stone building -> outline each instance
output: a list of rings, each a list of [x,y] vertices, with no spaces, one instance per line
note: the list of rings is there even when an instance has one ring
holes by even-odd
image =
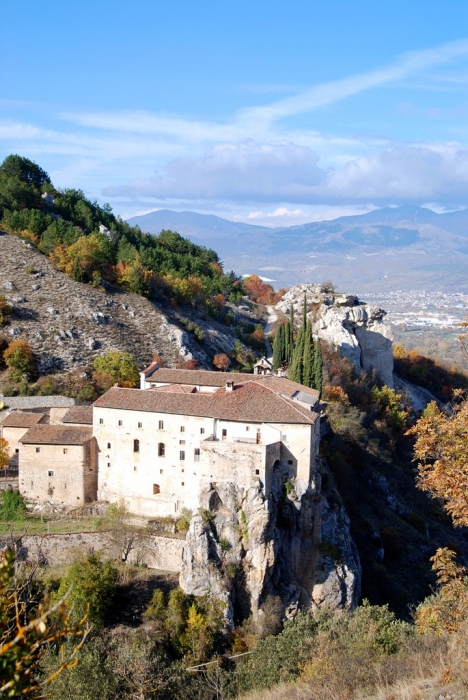
[[[8,443],[9,456],[12,457],[19,452],[20,444],[20,440],[28,431],[31,427],[46,422],[46,413],[24,412],[11,412],[4,417],[0,424],[0,437],[3,437]]]
[[[59,506],[76,507],[95,500],[97,495],[97,444],[92,432],[92,427],[57,425],[43,425],[37,424],[30,428],[19,440],[19,490],[26,500],[39,503],[48,502]]]
[[[300,483],[308,484],[312,476],[319,443],[319,422],[318,392],[279,377],[156,368],[149,374],[141,373],[144,390],[113,387],[94,403],[93,420],[93,433],[99,445],[99,476],[98,499],[113,502],[123,498],[132,512],[147,516],[176,515],[184,508],[198,509],[200,490],[214,482],[230,481],[247,490],[255,480],[260,480],[264,493],[268,495],[274,469],[281,465]]]

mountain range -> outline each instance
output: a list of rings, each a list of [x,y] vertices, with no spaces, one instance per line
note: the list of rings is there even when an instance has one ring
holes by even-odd
[[[287,227],[271,228],[230,221],[216,216],[187,211],[160,210],[128,219],[128,223],[139,226],[144,231],[157,234],[164,229],[174,230],[196,242],[216,250],[222,260],[226,270],[232,269],[239,274],[255,273],[272,281],[275,287],[330,280],[342,288],[352,289],[356,293],[408,290],[468,291],[468,209],[439,214],[427,208],[407,205],[380,209],[365,214]]]

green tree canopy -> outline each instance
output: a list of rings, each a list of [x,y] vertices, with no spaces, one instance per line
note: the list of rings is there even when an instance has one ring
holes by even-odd
[[[116,383],[120,386],[131,388],[137,386],[139,379],[139,372],[131,354],[127,352],[122,352],[115,350],[108,352],[104,355],[95,359],[93,365],[95,372],[107,374],[114,381],[111,383]]]

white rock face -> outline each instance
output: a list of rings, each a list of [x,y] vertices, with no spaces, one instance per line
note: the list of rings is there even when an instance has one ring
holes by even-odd
[[[293,306],[296,320],[300,321],[305,293],[308,308],[314,307],[308,314],[313,324],[313,333],[339,350],[340,354],[351,362],[356,371],[373,369],[382,382],[393,389],[393,355],[392,348],[393,336],[391,328],[384,320],[386,312],[378,307],[361,303],[355,295],[334,294],[317,285],[299,285],[289,290],[277,305],[277,309],[287,314]]]
[[[331,484],[332,478],[325,463],[319,462],[319,470],[306,489],[292,479],[293,489],[286,495],[284,488],[288,467],[280,466],[274,474],[271,495],[266,499],[258,478],[247,491],[229,480],[205,485],[200,492],[201,513],[210,513],[210,519],[204,519],[198,512],[192,518],[184,550],[180,584],[186,592],[196,595],[211,595],[225,602],[226,623],[232,625],[235,613],[244,617],[252,614],[256,616],[268,596],[280,596],[286,616],[292,615],[300,608],[329,606],[335,608],[352,609],[360,598],[361,570],[358,553],[350,535],[349,521],[343,508],[336,497],[329,500],[329,494],[321,491],[321,474],[328,474],[327,482]]]

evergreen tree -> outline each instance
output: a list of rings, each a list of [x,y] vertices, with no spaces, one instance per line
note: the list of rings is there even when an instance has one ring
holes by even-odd
[[[288,375],[290,380],[303,384],[304,362],[303,364],[304,355],[305,327],[301,326],[299,330],[293,352],[292,361]]]
[[[321,344],[319,339],[317,339],[315,345],[315,349],[313,371],[313,388],[321,392],[322,388],[323,374],[323,362],[322,355]]]
[[[312,330],[310,321],[307,321],[304,341],[303,364],[303,372],[302,383],[306,386],[312,388],[314,385],[314,365],[315,357]]]

